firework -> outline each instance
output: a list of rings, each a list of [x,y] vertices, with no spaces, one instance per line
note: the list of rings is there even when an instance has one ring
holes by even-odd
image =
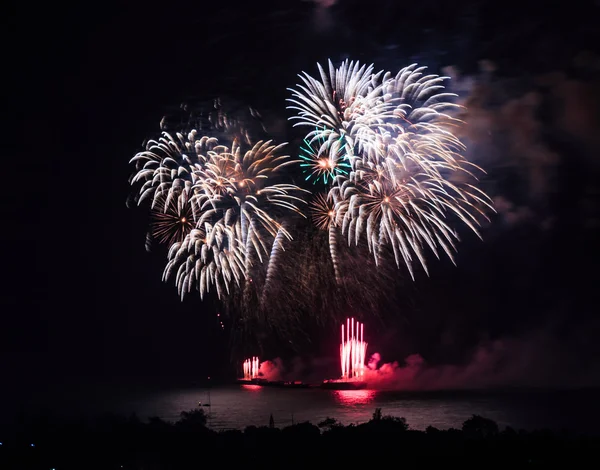
[[[288,108],[297,111],[297,115],[290,118],[298,121],[294,126],[309,126],[314,129],[306,137],[309,143],[321,142],[319,153],[336,153],[341,140],[344,144],[345,157],[351,159],[354,155],[355,147],[360,150],[365,134],[370,134],[375,127],[385,124],[385,115],[390,106],[382,100],[382,84],[380,80],[381,72],[373,74],[373,66],[361,65],[357,62],[344,61],[337,70],[329,60],[329,74],[318,64],[321,82],[304,72],[299,77],[303,83],[297,85],[298,90],[290,89],[293,97],[287,100],[291,104]]]
[[[246,145],[251,145],[250,129],[257,134],[263,135],[265,131],[257,111],[251,108],[225,106],[219,97],[211,102],[196,105],[182,104],[177,112],[164,116],[160,121],[161,135],[157,140],[149,140],[145,145],[145,150],[136,154],[129,162],[135,164],[135,170],[130,179],[130,185],[139,187],[135,199],[140,206],[146,199],[151,201],[152,208],[165,209],[157,206],[161,200],[163,205],[168,205],[173,197],[178,197],[183,192],[190,193],[194,180],[192,173],[197,166],[202,166],[206,161],[207,153],[220,144],[232,145],[235,140]],[[233,115],[232,109],[236,109],[237,115]]]
[[[465,148],[453,132],[460,122],[452,116],[452,95],[444,92],[444,77],[424,74],[424,68],[413,64],[395,74],[374,71],[374,67],[346,61],[339,66],[318,67],[320,77],[314,78],[304,72],[288,103],[296,126],[306,126],[307,133],[295,160],[285,154],[285,144],[277,145],[265,133],[258,114],[252,109],[249,116],[233,116],[217,99],[213,106],[194,113],[183,107],[183,117],[172,116],[160,123],[163,133],[130,161],[136,166],[130,182],[136,187],[136,202],[149,204],[153,219],[151,236],[170,246],[163,279],[174,279],[181,299],[195,288],[203,299],[210,290],[227,303],[235,303],[245,320],[250,313],[260,319],[282,310],[277,324],[302,323],[301,315],[327,311],[338,312],[373,310],[385,300],[384,290],[397,279],[397,267],[406,266],[413,280],[417,263],[428,273],[428,255],[447,256],[453,261],[459,236],[453,225],[458,221],[478,234],[479,221],[491,207],[489,198],[477,186],[475,174],[480,169],[463,158]],[[324,192],[313,194],[310,210],[314,226],[298,231],[306,191],[293,184],[289,169],[295,169]],[[345,374],[354,369],[354,343],[345,341],[341,354],[350,354]],[[384,268],[382,260],[393,257],[395,262]]]
[[[260,365],[258,357],[254,356],[254,357],[246,359],[243,364],[243,368],[244,380],[250,380],[258,378],[258,374]]]
[[[181,299],[195,287],[199,292],[202,299],[209,290],[213,284],[219,298],[225,293],[230,293],[230,285],[234,283],[239,286],[244,275],[245,253],[243,246],[238,242],[242,232],[239,224],[231,226],[220,223],[213,225],[205,223],[202,229],[194,229],[187,235],[183,241],[174,243],[169,250],[168,256],[169,260],[163,274],[163,280],[165,281],[175,274],[175,282]]]
[[[264,247],[260,248],[259,230],[255,229],[253,239],[248,232],[258,225],[265,232],[275,237],[281,226],[270,214],[274,208],[283,208],[301,214],[297,204],[305,202],[295,194],[302,191],[299,187],[289,184],[272,184],[274,176],[285,167],[296,162],[286,155],[278,154],[285,144],[273,145],[271,141],[259,141],[248,152],[243,152],[239,144],[235,141],[231,149],[225,146],[218,146],[207,153],[206,162],[202,165],[197,165],[193,173],[194,181],[192,203],[204,214],[201,219],[209,216],[222,218],[228,224],[235,220],[241,222],[243,231],[242,241],[252,243],[256,252],[266,251]],[[289,233],[285,230],[286,237],[291,238]]]
[[[256,256],[261,264],[269,254],[267,238],[274,239],[279,234],[291,240],[291,234],[273,217],[276,211],[282,209],[302,214],[296,203],[304,201],[292,193],[301,191],[299,187],[289,184],[270,184],[276,173],[291,162],[288,156],[282,156],[277,153],[283,147],[260,141],[245,153],[235,141],[233,147],[219,146],[208,152],[204,164],[196,166],[192,174],[193,179],[191,203],[198,214],[198,226],[209,225],[212,231],[219,227],[210,249],[213,253],[212,260],[223,260],[216,270],[206,267],[215,275],[205,278],[209,281],[199,286],[202,297],[210,284],[215,284],[219,298],[223,291],[219,286],[224,286],[229,294],[229,283],[233,281],[239,286],[241,279],[248,279]],[[199,264],[206,261],[192,259],[200,250],[195,246],[203,239],[197,238],[193,245],[183,244],[169,255],[170,261],[165,275],[166,279],[179,265],[176,283],[182,296],[189,291],[192,280],[201,280],[196,273]]]
[[[326,185],[331,182],[339,175],[348,175],[348,172],[351,167],[345,154],[344,137],[340,137],[331,147],[329,151],[324,152],[322,148],[327,148],[323,139],[319,138],[316,143],[312,143],[305,138],[300,148],[300,157],[303,161],[300,165],[303,169],[304,173],[308,173],[305,180],[313,179],[313,184],[320,182]]]
[[[191,204],[188,199],[185,193],[179,198],[172,198],[169,204],[165,205],[164,201],[159,201],[157,206],[164,209],[155,209],[151,210],[151,228],[149,233],[152,239],[156,240],[160,243],[169,246],[176,242],[181,242],[185,237],[194,227],[194,215]]]
[[[367,345],[364,341],[364,324],[349,318],[346,321],[346,330],[343,323],[341,327],[341,335],[340,356],[342,379],[362,379],[364,376],[364,370]]]
[[[261,268],[266,262],[272,278],[275,267],[272,256],[282,249],[282,238],[293,239],[280,221],[289,213],[303,214],[298,205],[304,202],[300,195],[303,190],[284,181],[276,181],[288,165],[297,162],[282,153],[285,144],[276,145],[270,140],[253,141],[240,119],[228,115],[217,101],[213,110],[188,116],[188,121],[163,118],[160,128],[167,129],[158,140],[148,142],[145,151],[139,153],[130,161],[136,165],[136,171],[131,179],[131,185],[139,185],[137,205],[149,200],[153,221],[149,236],[169,245],[168,260],[162,279],[174,278],[181,299],[193,289],[197,289],[202,297],[214,287],[220,299],[247,280],[246,289],[250,283],[251,270]],[[200,130],[188,128],[196,124]],[[252,117],[257,118],[257,114],[251,110]]]
[[[364,236],[378,266],[386,246],[391,247],[397,265],[405,264],[414,280],[413,264],[417,259],[427,274],[426,250],[430,250],[437,258],[442,251],[454,262],[453,253],[456,249],[457,233],[451,228],[449,215],[453,215],[478,235],[479,216],[486,217],[484,210],[492,208],[490,199],[473,184],[453,182],[470,177],[476,180],[471,170],[481,170],[461,156],[465,148],[452,132],[458,121],[445,112],[457,106],[449,101],[451,94],[442,92],[444,77],[423,74],[424,67],[408,66],[393,76],[389,73],[373,73],[373,68],[346,61],[336,70],[329,61],[329,75],[318,65],[321,81],[305,74],[300,77],[305,85],[298,85],[299,90],[293,90],[292,109],[298,110],[297,125],[309,125],[316,128],[305,137],[310,142],[322,142],[319,151],[330,155],[338,151],[340,139],[344,141],[344,151],[350,165],[350,174],[337,174],[327,196],[327,213],[336,217],[326,218],[322,201],[317,201],[314,221],[323,228],[339,224],[350,245]],[[337,240],[332,236],[329,242],[334,246]]]
[[[136,172],[130,180],[131,185],[142,184],[138,192],[137,202],[139,206],[147,199],[151,200],[151,208],[163,211],[170,203],[173,198],[179,198],[183,192],[189,197],[193,183],[192,173],[195,166],[204,162],[204,154],[218,144],[217,139],[206,136],[198,136],[197,131],[193,130],[186,135],[181,133],[171,134],[164,131],[158,140],[150,140],[146,145],[146,150],[135,155],[129,162],[136,164]],[[162,201],[162,207],[158,204]]]

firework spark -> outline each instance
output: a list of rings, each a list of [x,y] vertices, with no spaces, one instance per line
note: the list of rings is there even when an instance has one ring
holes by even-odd
[[[362,379],[364,376],[364,372],[367,344],[364,340],[364,324],[349,318],[346,320],[346,328],[344,331],[344,325],[341,326],[341,335],[340,356],[342,379]]]
[[[258,378],[258,373],[260,365],[258,357],[254,356],[245,360],[243,364],[243,370],[244,380],[250,380]]]

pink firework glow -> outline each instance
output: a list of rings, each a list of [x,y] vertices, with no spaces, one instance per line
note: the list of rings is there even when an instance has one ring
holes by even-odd
[[[258,357],[254,356],[254,357],[246,359],[243,364],[243,371],[245,380],[249,380],[258,378],[259,369],[260,365]]]
[[[343,323],[341,328],[342,336],[342,341],[340,347],[340,358],[341,362],[342,380],[355,379],[362,380],[364,376],[365,364],[367,345],[363,340],[364,328],[364,324],[349,318],[348,317],[345,330]]]

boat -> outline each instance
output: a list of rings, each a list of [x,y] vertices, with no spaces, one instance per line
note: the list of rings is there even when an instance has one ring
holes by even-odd
[[[328,380],[330,381],[325,381],[321,384],[320,388],[324,389],[335,390],[361,390],[367,388],[368,383],[361,381],[342,381]]]
[[[285,383],[284,381],[271,381],[264,379],[262,379],[257,382],[258,385],[273,387],[284,387]]]
[[[264,379],[259,378],[250,380],[246,379],[238,379],[236,383],[247,385],[255,385],[268,387],[289,388],[309,388],[312,386],[310,384],[298,381],[271,381]]]
[[[285,382],[284,386],[288,388],[310,388],[311,386],[310,384],[298,381],[295,381],[291,382]]]
[[[250,379],[238,379],[237,382],[238,384],[242,384],[249,385],[256,384],[256,382],[254,380]]]

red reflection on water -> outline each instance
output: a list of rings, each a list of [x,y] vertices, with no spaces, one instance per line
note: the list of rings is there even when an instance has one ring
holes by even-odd
[[[374,398],[376,394],[375,390],[334,390],[334,396],[341,404],[348,405],[360,405],[370,403]]]
[[[262,388],[260,385],[248,384],[244,384],[240,386],[243,388],[241,389],[243,389],[251,391],[258,391]]]

